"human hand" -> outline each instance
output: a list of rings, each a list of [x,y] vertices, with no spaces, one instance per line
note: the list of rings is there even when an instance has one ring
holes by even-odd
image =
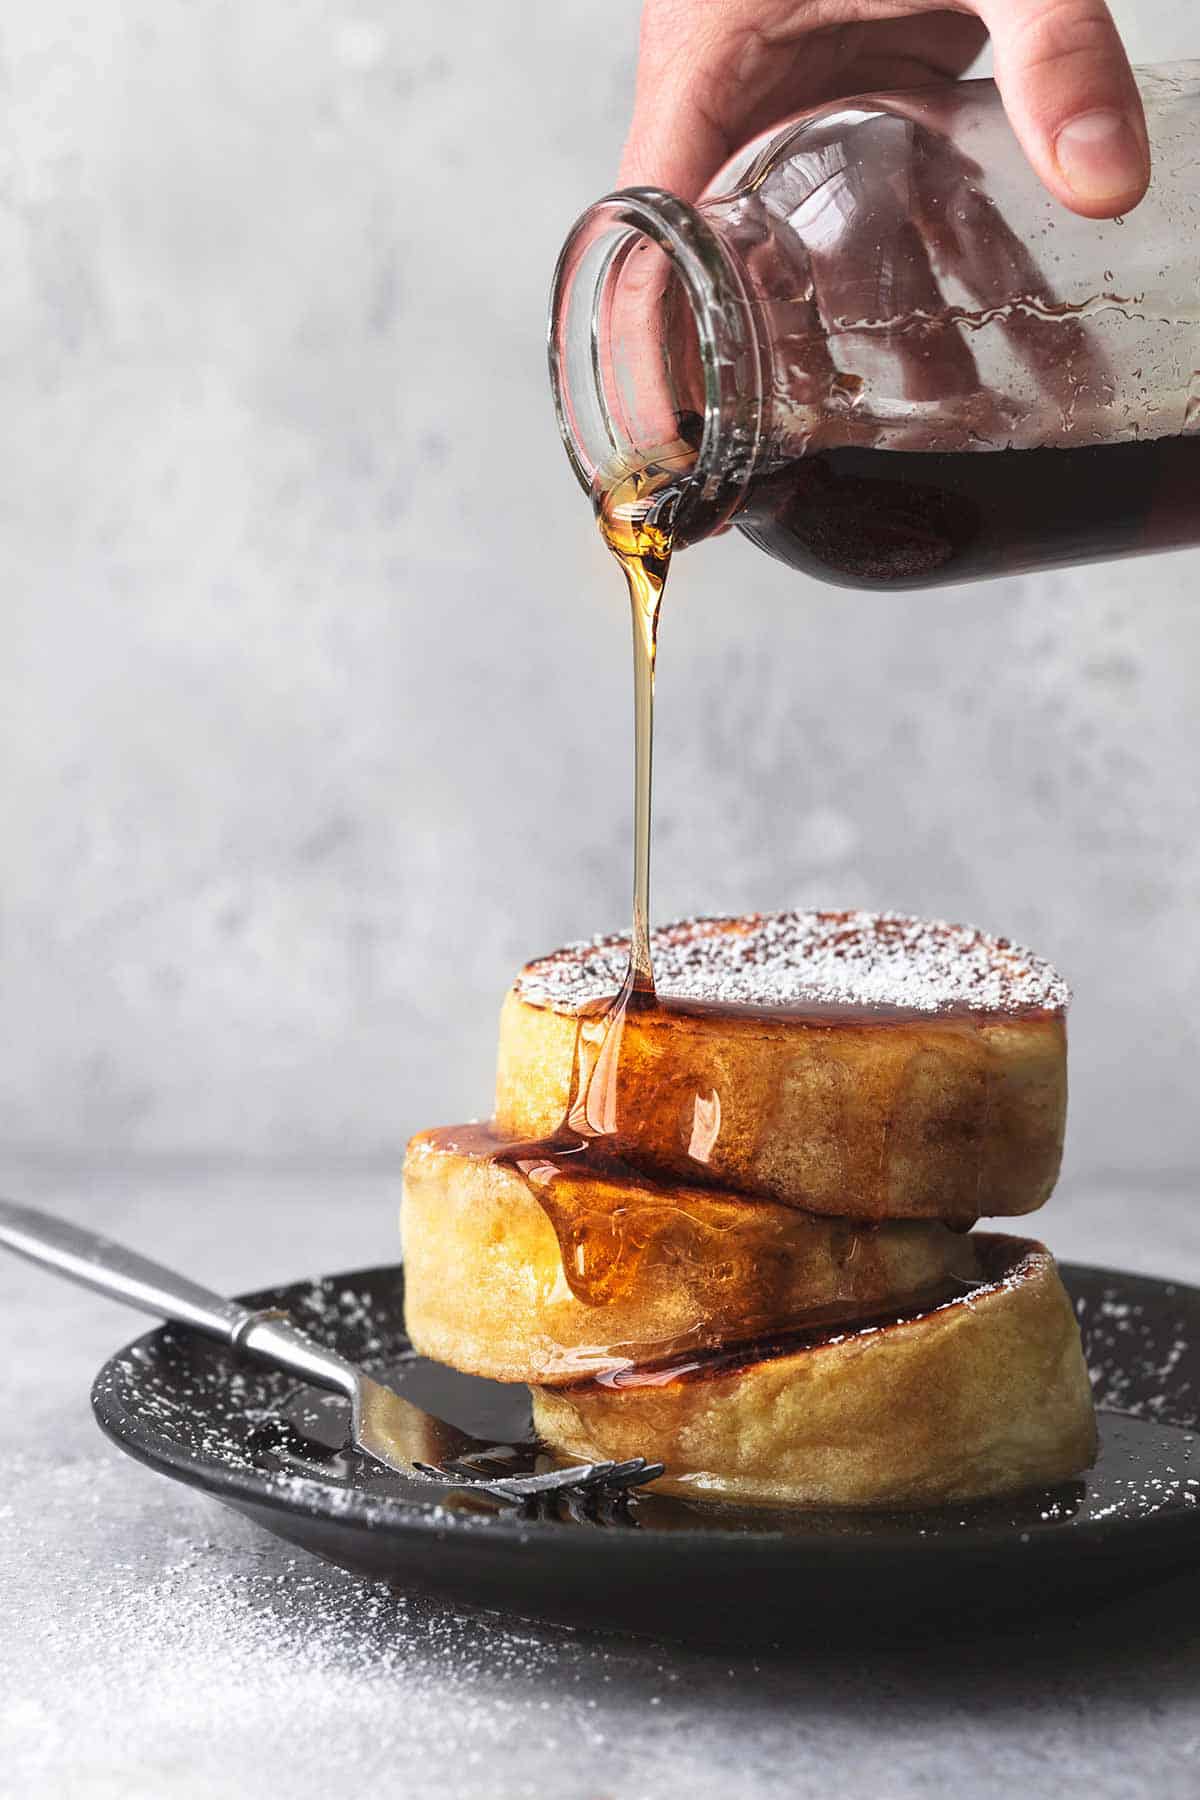
[[[1066,206],[1086,216],[1105,219],[1127,211],[1143,196],[1149,179],[1149,151],[1141,102],[1121,41],[1103,0],[863,0],[645,0],[634,116],[621,167],[621,185],[652,184],[693,200],[728,157],[753,137],[806,106],[874,90],[913,87],[962,75],[991,33],[996,80],[1016,136],[1045,187]]]

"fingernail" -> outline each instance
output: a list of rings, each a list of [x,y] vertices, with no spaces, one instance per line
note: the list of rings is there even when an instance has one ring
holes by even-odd
[[[1098,110],[1076,116],[1059,131],[1055,144],[1057,162],[1067,184],[1078,199],[1094,204],[1120,198],[1137,187],[1142,177],[1144,157],[1140,141],[1124,114],[1111,110]]]

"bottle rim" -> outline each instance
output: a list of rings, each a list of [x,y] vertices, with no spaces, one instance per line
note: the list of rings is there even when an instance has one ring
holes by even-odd
[[[700,209],[659,188],[639,187],[615,191],[590,206],[573,225],[557,261],[551,297],[548,344],[550,378],[560,435],[580,485],[596,500],[605,485],[605,471],[628,473],[628,455],[623,450],[604,390],[600,337],[606,287],[616,279],[625,255],[641,236],[667,254],[688,305],[697,340],[704,386],[703,427],[693,466],[683,483],[675,526],[682,541],[706,535],[725,522],[736,509],[753,472],[763,410],[763,382],[757,334],[743,274]]]

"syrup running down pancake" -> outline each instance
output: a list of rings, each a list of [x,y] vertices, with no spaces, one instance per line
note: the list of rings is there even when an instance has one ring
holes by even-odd
[[[775,1201],[637,1178],[635,1173],[532,1161],[522,1169],[496,1154],[502,1146],[487,1127],[466,1126],[421,1133],[409,1145],[405,1168],[404,1236],[408,1331],[420,1353],[491,1379],[555,1384],[667,1354],[713,1346],[816,1316],[870,1316],[898,1298],[921,1295],[950,1281],[958,1292],[978,1277],[975,1241],[932,1219],[875,1224],[815,1216]]]
[[[890,914],[811,912],[693,920],[662,928],[651,936],[657,1000],[625,1012],[606,1139],[632,1163],[682,1180],[766,1195],[816,1213],[865,1219],[938,1218],[968,1225],[981,1216],[1027,1214],[1048,1198],[1060,1165],[1066,1108],[1066,986],[1054,969],[1027,951],[973,929]],[[502,1010],[495,1110],[496,1132],[518,1140],[550,1137],[570,1111],[579,1038],[606,1029],[605,1008],[621,986],[629,940],[619,936],[567,947],[524,968]]]
[[[1090,1465],[1096,1452],[1095,1410],[1073,1309],[1050,1255],[1040,1243],[983,1234],[978,1242],[985,1276],[973,1290],[923,1311],[895,1313],[865,1327],[821,1330],[729,1352],[534,1393],[534,1421],[540,1435],[568,1459],[596,1460],[651,1452],[666,1464],[665,1491],[762,1503],[899,1508],[978,1498],[1061,1481]]]

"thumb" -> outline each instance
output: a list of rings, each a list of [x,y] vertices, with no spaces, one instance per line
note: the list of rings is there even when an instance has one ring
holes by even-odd
[[[1048,189],[1068,208],[1091,218],[1109,218],[1130,209],[1142,198],[1149,180],[1150,158],[1141,99],[1117,31],[1103,0],[987,0],[980,10],[993,40],[996,80],[1014,129],[1031,163]]]

